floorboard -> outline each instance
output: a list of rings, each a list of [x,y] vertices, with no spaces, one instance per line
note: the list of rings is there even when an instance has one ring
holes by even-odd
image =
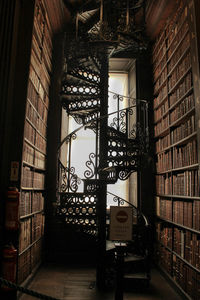
[[[99,292],[95,285],[95,269],[90,267],[67,267],[62,265],[52,264],[48,264],[42,266],[38,271],[29,286],[30,289],[62,300],[115,300],[114,291],[106,292]],[[179,300],[183,299],[172,287],[160,273],[157,269],[152,269],[152,277],[149,288],[146,290],[125,292],[123,296],[123,300]],[[20,300],[32,300],[37,298],[25,294],[20,297]]]

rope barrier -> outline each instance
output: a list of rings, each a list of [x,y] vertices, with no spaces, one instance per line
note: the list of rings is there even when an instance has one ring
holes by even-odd
[[[1,276],[0,278],[0,287],[2,283],[4,285],[5,285],[10,288],[14,289],[21,292],[32,296],[40,299],[49,300],[60,300],[60,299],[45,295],[29,289],[23,287],[16,284],[12,282],[2,278]]]

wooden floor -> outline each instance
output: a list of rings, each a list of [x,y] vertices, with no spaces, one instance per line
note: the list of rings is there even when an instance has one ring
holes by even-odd
[[[95,269],[90,267],[67,267],[55,264],[48,264],[41,267],[32,281],[29,285],[30,289],[61,300],[115,300],[114,291],[106,292],[102,293],[97,290],[95,286]],[[138,292],[134,291],[124,293],[123,300],[178,300],[185,299],[178,294],[176,292],[161,274],[154,268],[151,275],[152,277],[149,289]],[[25,294],[20,297],[20,300],[32,300],[37,298]]]

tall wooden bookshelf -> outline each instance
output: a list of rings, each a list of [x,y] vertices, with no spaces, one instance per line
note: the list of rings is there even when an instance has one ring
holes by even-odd
[[[18,251],[18,263],[17,280],[20,285],[37,267],[40,264],[42,256],[42,248],[45,218],[44,213],[44,199],[45,179],[46,161],[47,129],[47,121],[49,106],[49,95],[50,77],[52,66],[51,62],[52,56],[52,31],[45,8],[45,2],[37,0],[35,2],[34,19],[30,63],[26,105],[26,111],[24,129],[23,154],[22,161],[20,197],[19,211],[20,217],[19,244]]]
[[[154,127],[156,166],[156,193],[155,197],[156,207],[156,244],[155,248],[156,260],[158,264],[163,270],[177,285],[189,299],[200,299],[200,204],[199,181],[199,136],[198,127],[199,117],[198,113],[199,107],[199,91],[196,78],[199,74],[198,55],[196,45],[194,6],[192,1],[179,1],[179,6],[177,10],[168,22],[165,28],[160,33],[155,42],[152,55],[154,79]]]

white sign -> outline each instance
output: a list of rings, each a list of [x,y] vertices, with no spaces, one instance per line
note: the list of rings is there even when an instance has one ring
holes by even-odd
[[[123,207],[111,206],[110,209],[110,240],[119,241],[125,241],[132,240],[132,228],[133,224],[132,217],[132,207]]]

